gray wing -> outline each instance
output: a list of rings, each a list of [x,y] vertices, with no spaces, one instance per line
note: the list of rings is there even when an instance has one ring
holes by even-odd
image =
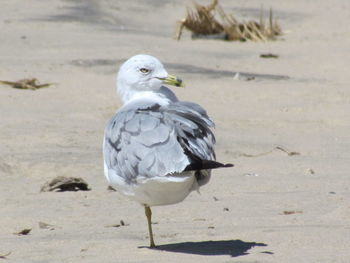
[[[205,110],[199,105],[191,102],[184,101],[180,101],[172,104],[167,108],[166,114],[170,114],[169,118],[175,125],[178,136],[178,139],[187,155],[193,159],[208,160],[215,160],[215,153],[213,147],[215,143],[215,137],[210,129],[214,125],[213,121],[209,118]]]
[[[184,171],[190,164],[198,159],[209,160],[214,160],[215,158],[213,147],[215,139],[210,129],[214,124],[207,116],[204,109],[197,104],[186,102],[176,102],[162,108],[159,104],[152,104],[122,108],[110,121],[107,126],[105,131],[104,148],[104,159],[108,169],[112,169],[120,176],[124,178],[126,182],[131,183],[135,182],[137,176],[147,177],[162,176],[173,173],[178,173]]]

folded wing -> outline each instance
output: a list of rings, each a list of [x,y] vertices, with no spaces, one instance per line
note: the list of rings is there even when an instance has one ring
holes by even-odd
[[[136,104],[122,108],[110,121],[105,131],[104,148],[104,157],[107,168],[114,170],[117,175],[123,177],[127,183],[131,183],[135,182],[137,176],[149,178],[156,176],[166,176],[170,174],[176,174],[190,170],[198,171],[196,177],[204,183],[209,180],[210,169],[221,167],[225,166],[215,161],[215,153],[213,147],[215,143],[215,138],[210,128],[214,127],[214,123],[210,120],[203,108],[196,104],[188,102],[174,102],[167,106],[161,106],[158,104]]]

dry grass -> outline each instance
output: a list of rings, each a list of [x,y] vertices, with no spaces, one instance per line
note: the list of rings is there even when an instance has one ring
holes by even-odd
[[[249,40],[256,41],[262,41],[275,40],[277,36],[282,34],[281,28],[274,19],[272,9],[270,9],[268,22],[266,26],[263,16],[263,10],[261,9],[259,22],[255,21],[239,22],[231,15],[226,14],[222,8],[218,3],[218,0],[213,0],[211,4],[207,6],[200,5],[196,3],[194,5],[194,10],[187,8],[187,16],[178,22],[178,26],[175,38],[178,40],[180,39],[184,28],[192,32],[193,37],[216,36],[220,38],[232,41],[245,41]],[[216,19],[217,15],[220,19]]]
[[[36,78],[31,78],[33,79],[22,79],[18,81],[8,81],[0,80],[0,84],[5,84],[17,89],[23,89],[36,90],[42,88],[46,88],[52,85],[53,85],[53,83],[49,83],[41,84],[39,82]]]

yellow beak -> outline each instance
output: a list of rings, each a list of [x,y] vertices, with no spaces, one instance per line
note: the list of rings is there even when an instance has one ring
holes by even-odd
[[[181,88],[185,87],[185,86],[182,80],[179,78],[173,75],[168,75],[166,78],[162,79],[163,84],[172,85],[178,87],[183,87]]]

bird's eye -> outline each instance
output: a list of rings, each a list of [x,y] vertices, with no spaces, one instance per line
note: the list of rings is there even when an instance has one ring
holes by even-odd
[[[145,74],[149,73],[151,71],[149,69],[145,68],[140,68],[140,72],[141,72]]]

